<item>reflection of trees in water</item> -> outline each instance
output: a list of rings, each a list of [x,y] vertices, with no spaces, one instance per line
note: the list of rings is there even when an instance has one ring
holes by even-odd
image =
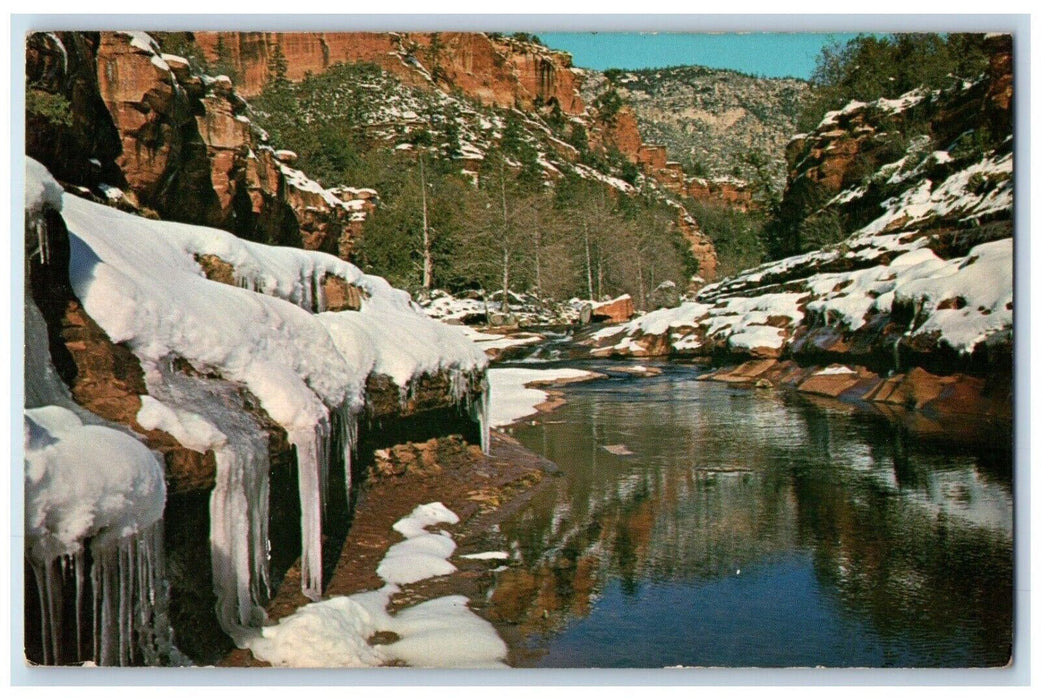
[[[737,430],[728,425],[701,425],[719,421],[711,412],[685,412],[679,398],[665,400],[651,404],[593,403],[582,420],[531,428],[521,437],[565,468],[569,475],[542,493],[515,522],[504,524],[503,532],[519,549],[523,566],[502,573],[492,597],[492,617],[519,624],[524,634],[545,634],[563,626],[570,617],[587,615],[593,600],[610,576],[619,580],[623,594],[636,594],[641,581],[687,580],[713,577],[793,545],[793,501],[781,473],[757,474],[747,470],[734,471],[732,448],[716,453],[719,445],[701,446],[696,434],[733,431],[724,442],[738,439]],[[624,443],[640,458],[617,457],[602,450],[601,445]]]
[[[666,381],[621,393],[575,391],[571,404],[553,416],[553,423],[520,429],[517,436],[561,465],[566,473],[502,530],[519,552],[521,564],[501,573],[488,610],[494,620],[514,623],[525,637],[548,635],[588,612],[608,581],[618,579],[623,595],[636,595],[642,582],[712,580],[794,550],[813,549],[816,576],[847,612],[870,619],[879,633],[899,647],[906,636],[937,650],[939,662],[963,654],[968,664],[1005,662],[1011,634],[1012,561],[1011,536],[992,516],[1011,511],[1008,453],[986,452],[974,462],[972,456],[929,455],[917,437],[882,419],[782,395]],[[608,444],[626,444],[637,457],[618,457],[601,449]],[[954,498],[963,491],[987,502],[980,503]]]
[[[900,494],[867,480],[845,481],[840,474],[830,479],[822,470],[795,474],[795,489],[800,506],[800,524],[805,539],[815,546],[814,569],[825,590],[832,591],[847,611],[868,617],[883,638],[894,639],[911,636],[941,665],[953,657],[968,663],[1003,664],[1009,660],[1012,626],[1012,541],[1001,532],[976,527],[951,517],[942,510],[935,514],[919,507],[910,507]]]

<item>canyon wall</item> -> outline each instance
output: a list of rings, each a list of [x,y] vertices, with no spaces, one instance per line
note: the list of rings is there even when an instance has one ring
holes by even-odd
[[[341,190],[342,200],[290,166],[292,153],[276,152],[264,144],[264,136],[246,116],[246,104],[229,81],[196,74],[183,58],[162,53],[151,38],[141,33],[107,32],[92,34],[63,32],[31,34],[27,41],[27,81],[31,90],[67,99],[70,120],[64,124],[29,114],[27,153],[47,166],[62,181],[81,188],[81,193],[148,216],[222,228],[248,240],[301,247],[347,256],[375,202],[372,191]]]
[[[320,73],[336,63],[372,62],[411,85],[457,89],[485,105],[532,110],[555,102],[566,114],[582,114],[584,105],[577,92],[578,78],[572,70],[570,55],[530,43],[472,32],[407,33],[335,32],[287,33],[239,32],[195,32],[195,40],[212,62],[222,57],[231,62],[241,77],[240,91],[247,97],[261,92],[272,69],[272,59],[277,47],[285,58],[288,79],[299,80],[309,73]]]

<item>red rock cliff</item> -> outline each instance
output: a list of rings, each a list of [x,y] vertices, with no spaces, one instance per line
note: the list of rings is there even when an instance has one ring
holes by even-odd
[[[104,194],[124,208],[157,214],[164,219],[215,226],[253,240],[308,248],[346,256],[359,232],[360,223],[374,207],[371,194],[343,201],[287,165],[292,154],[278,155],[265,146],[245,114],[245,103],[228,80],[215,80],[194,74],[185,60],[162,54],[148,36],[140,33],[104,32],[86,37],[78,33],[32,34],[27,41],[27,74],[50,93],[69,93],[72,128],[41,122],[26,150],[66,181]],[[102,141],[104,148],[77,147],[70,136],[85,130],[113,136]],[[100,185],[120,187],[122,193]]]
[[[371,62],[398,76],[407,84],[455,88],[484,104],[508,108],[532,109],[555,101],[565,113],[580,114],[586,108],[578,95],[579,77],[571,69],[571,55],[507,38],[491,39],[486,34],[454,32],[426,33],[323,33],[197,32],[194,38],[209,59],[216,60],[218,41],[225,47],[226,56],[242,76],[240,92],[247,97],[261,92],[269,72],[270,60],[277,45],[287,60],[287,76],[292,80],[301,80],[308,72],[319,73],[336,63]]]

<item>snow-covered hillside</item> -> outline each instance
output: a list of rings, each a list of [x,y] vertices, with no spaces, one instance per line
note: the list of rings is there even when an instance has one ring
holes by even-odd
[[[964,108],[990,96],[983,81],[966,84],[948,93],[913,91],[900,99],[858,102],[826,115],[815,133],[794,138],[805,144],[793,177],[813,181],[818,188],[842,168],[851,168],[850,149],[877,154],[876,142],[887,143],[894,137],[871,126],[868,118],[884,119],[891,130],[912,119],[903,112],[929,104],[938,115],[958,107],[972,117],[949,144],[927,136],[910,139],[907,151],[856,181],[845,173],[836,181],[849,182],[815,213],[828,212],[836,222],[859,221],[859,226],[842,242],[762,265],[703,288],[693,302],[647,314],[621,327],[603,329],[586,340],[596,355],[666,354],[754,356],[849,354],[887,359],[899,367],[901,354],[942,356],[955,365],[989,353],[1010,354],[1013,313],[1013,161],[1011,136],[993,139],[991,147],[970,147],[979,113]]]

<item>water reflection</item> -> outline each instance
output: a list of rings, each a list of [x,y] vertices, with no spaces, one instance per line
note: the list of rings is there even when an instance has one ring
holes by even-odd
[[[752,391],[692,380],[689,369],[674,368],[652,379],[615,379],[568,388],[569,405],[537,424],[516,429],[516,437],[558,463],[566,473],[502,528],[521,563],[502,573],[491,596],[490,616],[513,626],[527,641],[511,660],[518,665],[599,666],[717,665],[724,666],[972,666],[1005,664],[1009,659],[1012,619],[1012,543],[1011,450],[1004,433],[965,445],[912,433],[903,424],[841,404],[813,401],[786,392]],[[633,455],[614,454],[603,447],[624,445]]]

